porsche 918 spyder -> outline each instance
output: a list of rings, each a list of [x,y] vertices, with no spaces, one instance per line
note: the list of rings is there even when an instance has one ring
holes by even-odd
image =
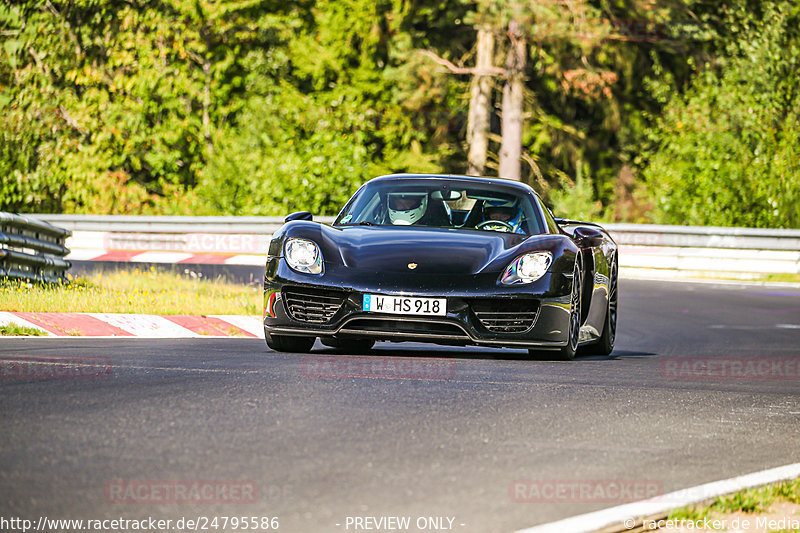
[[[264,283],[264,330],[268,346],[282,352],[308,352],[318,337],[323,344],[352,352],[368,352],[376,341],[419,341],[453,345],[471,345],[528,349],[533,356],[573,359],[578,351],[608,355],[614,348],[617,314],[618,247],[606,231],[592,223],[555,218],[531,187],[512,180],[460,176],[403,174],[378,177],[361,186],[330,225],[314,222],[309,212],[292,213],[270,240]]]

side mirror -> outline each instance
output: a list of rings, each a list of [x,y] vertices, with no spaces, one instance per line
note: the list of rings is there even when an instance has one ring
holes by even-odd
[[[573,235],[573,240],[581,247],[590,247],[599,246],[603,241],[603,233],[596,229],[582,226],[575,229]]]
[[[307,211],[303,211],[299,212],[295,212],[285,217],[285,222],[288,222],[296,220],[303,220],[312,221],[313,217],[311,213]]]

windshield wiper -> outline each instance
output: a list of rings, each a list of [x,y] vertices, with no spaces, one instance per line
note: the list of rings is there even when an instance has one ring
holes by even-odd
[[[366,226],[375,226],[376,224],[372,222],[368,221],[362,221],[357,224],[357,225]]]

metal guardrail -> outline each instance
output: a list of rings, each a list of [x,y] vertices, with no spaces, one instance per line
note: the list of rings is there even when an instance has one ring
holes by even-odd
[[[800,230],[721,227],[656,225],[643,224],[600,224],[614,234],[617,243],[644,246],[662,246],[800,251]],[[239,216],[137,216],[41,214],[34,217],[73,231],[87,231],[149,233],[270,234],[283,224],[283,217]],[[333,222],[334,216],[321,216],[314,219],[329,224]]]
[[[34,216],[40,219],[73,231],[87,231],[141,233],[194,233],[217,234],[271,234],[284,223],[284,217],[236,216],[140,216],[114,215],[78,215],[43,214]],[[335,217],[315,217],[316,220],[326,223],[332,223]]]
[[[71,252],[65,245],[65,241],[73,232],[57,227],[38,219],[11,213],[0,212],[0,278],[13,278],[44,282],[65,282],[65,274],[72,264],[63,258]]]
[[[604,224],[603,226],[611,232],[618,243],[642,246],[656,246],[735,249],[800,251],[800,229],[771,229],[728,227],[652,225],[646,224]]]
[[[628,271],[632,269],[658,275],[674,273],[716,273],[746,277],[775,273],[800,273],[800,230],[632,224],[602,224],[621,246],[620,266]],[[283,217],[108,216],[98,215],[36,215],[36,217],[75,231],[75,235],[71,241],[74,259],[87,260],[103,256],[106,250],[171,251],[191,253],[228,253],[249,254],[253,257],[252,264],[260,264],[270,235],[283,224]],[[314,219],[330,225],[334,218],[326,215]]]
[[[724,248],[744,250],[781,250],[800,251],[800,229],[786,229],[734,228],[712,226],[671,226],[651,224],[601,224],[611,232],[618,243],[639,246],[664,246],[700,248]],[[92,231],[138,233],[166,233],[249,234],[268,235],[283,225],[283,217],[203,217],[181,216],[128,216],[106,215],[34,215],[37,219],[45,221],[73,231]],[[333,223],[334,216],[314,217],[314,219],[327,224]]]

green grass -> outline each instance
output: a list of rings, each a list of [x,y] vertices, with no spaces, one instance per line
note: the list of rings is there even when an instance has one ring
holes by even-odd
[[[786,273],[784,274],[771,274],[763,276],[757,279],[760,281],[781,282],[800,282],[800,274],[792,274]]]
[[[732,494],[718,497],[711,506],[712,511],[727,513],[740,512],[749,513],[764,512],[774,500],[774,496],[770,492],[767,487],[755,489],[749,489]]]
[[[35,328],[31,328],[14,324],[8,324],[10,325],[0,326],[0,336],[44,336],[48,334],[41,330]]]
[[[793,273],[771,274],[764,274],[760,275],[756,274],[704,271],[706,272],[694,271],[690,273],[685,273],[678,272],[679,276],[671,279],[683,279],[690,280],[694,279],[709,280],[756,282],[779,282],[800,283],[800,274]],[[631,273],[636,272],[639,269],[631,269]],[[660,269],[653,269],[652,272],[658,272]]]
[[[724,272],[708,272],[704,274],[698,274],[685,279],[731,280],[750,282],[783,282],[800,283],[800,274],[793,274],[789,273],[781,274],[767,274],[754,276],[745,274],[738,276],[735,274]]]
[[[774,484],[753,488],[718,497],[710,504],[706,506],[689,506],[672,511],[669,516],[672,519],[701,520],[711,513],[733,513],[737,512],[752,513],[765,512],[774,502],[783,501],[798,504],[800,500],[800,478]]]
[[[671,520],[679,520],[696,522],[697,521],[701,521],[707,517],[709,513],[709,507],[688,506],[690,507],[685,507],[671,511],[668,517]]]
[[[787,481],[774,485],[773,492],[775,499],[789,502],[797,504],[800,504],[800,478]]]
[[[131,271],[118,271],[79,278],[68,284],[56,285],[32,284],[24,281],[10,280],[0,281],[0,309],[6,311],[29,312],[89,312],[167,314],[225,314],[258,315],[262,304],[262,294],[259,287],[239,285],[220,280],[208,280],[186,277],[174,273],[135,269]]]

